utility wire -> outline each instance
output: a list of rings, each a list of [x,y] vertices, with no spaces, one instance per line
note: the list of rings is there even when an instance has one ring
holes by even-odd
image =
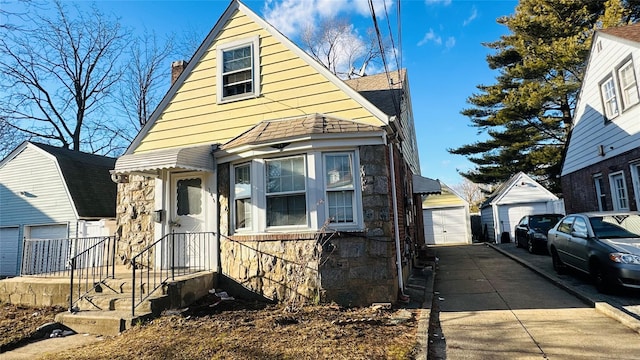
[[[392,92],[391,98],[393,103],[396,118],[400,120],[400,109],[398,99],[394,96],[393,92],[394,88],[390,85],[392,80],[389,73],[389,69],[384,49],[382,38],[378,24],[373,3],[373,0],[368,0],[369,7],[377,38],[383,64],[388,83],[389,88]]]

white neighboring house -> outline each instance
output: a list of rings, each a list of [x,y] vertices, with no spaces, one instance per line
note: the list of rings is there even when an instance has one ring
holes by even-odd
[[[454,244],[469,244],[472,242],[471,231],[469,203],[444,183],[440,182],[441,194],[432,194],[425,196],[422,202],[425,243],[429,245]]]
[[[600,30],[595,32],[587,64],[566,147],[561,174],[562,189],[568,213],[591,211],[636,211],[640,209],[640,118],[640,94],[638,83],[640,48],[640,24],[636,24]]]
[[[111,179],[109,171],[114,167],[115,159],[31,142],[24,142],[0,162],[0,276],[15,276],[20,274],[23,245],[23,239],[62,239],[112,235],[114,226],[116,195],[116,185]],[[68,245],[56,245],[65,249],[56,249],[55,253],[68,251]]]
[[[526,174],[519,172],[503,184],[486,199],[481,206],[481,221],[484,240],[497,243],[502,242],[511,242],[514,238],[514,227],[523,216],[534,214],[554,213],[565,214],[564,202]]]

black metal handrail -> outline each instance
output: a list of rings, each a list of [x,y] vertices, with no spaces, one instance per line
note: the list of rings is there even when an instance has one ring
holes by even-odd
[[[82,241],[74,241],[74,251],[75,255],[70,258],[70,296],[69,311],[74,311],[74,305],[76,304],[108,279],[115,277],[115,264],[116,242],[115,236],[98,237],[77,239]],[[74,298],[74,287],[77,295]]]
[[[213,248],[214,233],[210,232],[184,233],[176,233],[172,232],[157,240],[146,247],[131,259],[132,277],[132,316],[135,316],[135,309],[160,288],[166,284],[169,279],[174,280],[176,276],[188,275],[202,271],[208,271],[212,269],[211,252]]]

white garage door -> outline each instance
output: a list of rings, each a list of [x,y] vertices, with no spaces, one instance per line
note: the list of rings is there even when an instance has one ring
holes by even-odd
[[[423,214],[425,238],[426,244],[453,244],[468,243],[468,228],[466,214],[464,207],[457,208],[435,209],[423,209]]]
[[[25,236],[27,239],[23,252],[22,274],[27,275],[40,274],[65,270],[69,257],[71,247],[68,238],[67,225],[57,225],[50,225],[25,226]]]
[[[19,227],[7,227],[5,228],[0,228],[0,276],[14,276],[18,275],[18,252],[20,244],[19,233]]]
[[[499,224],[500,226],[498,234],[498,241],[502,241],[500,237],[503,232],[509,232],[510,241],[514,243],[514,228],[522,217],[528,215],[546,213],[547,209],[546,203],[530,203],[528,204],[500,205],[499,209]]]

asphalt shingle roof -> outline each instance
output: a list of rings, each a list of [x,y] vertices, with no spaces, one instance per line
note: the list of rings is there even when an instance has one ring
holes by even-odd
[[[402,70],[389,72],[389,77],[384,73],[365,76],[353,79],[345,80],[345,83],[358,92],[371,103],[386,114],[392,116],[397,114],[396,108],[396,104],[400,104],[402,93],[403,81],[405,77],[405,69]]]
[[[116,159],[114,158],[80,152],[38,143],[31,143],[54,156],[57,160],[79,216],[83,218],[115,218],[117,186],[111,179],[110,170],[114,169]]]
[[[599,30],[603,33],[618,37],[637,42],[640,42],[640,23],[635,23],[637,24],[628,25],[617,27]]]
[[[283,120],[274,120],[261,122],[241,135],[231,140],[222,146],[222,149],[228,149],[243,145],[254,145],[303,136],[307,135],[318,134],[346,133],[369,132],[381,131],[382,128],[352,121],[334,118],[319,114],[314,114],[298,118]]]

